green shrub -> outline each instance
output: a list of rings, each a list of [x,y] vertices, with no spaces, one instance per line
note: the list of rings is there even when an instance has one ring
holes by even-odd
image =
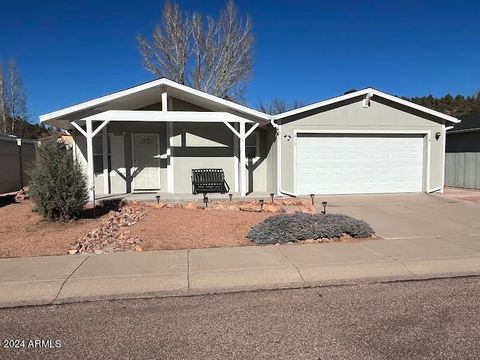
[[[87,180],[78,161],[74,160],[72,150],[67,148],[63,143],[53,141],[49,141],[40,145],[37,150],[37,154],[34,169],[29,173],[31,182],[29,194],[31,198],[35,203],[35,210],[45,218],[52,221],[66,221],[78,217],[88,199]]]
[[[367,237],[373,235],[374,231],[366,222],[341,214],[311,214],[298,212],[294,214],[283,214],[269,217],[261,223],[254,225],[246,237],[260,244],[284,243],[310,239],[329,238],[341,237],[344,233],[354,237]]]

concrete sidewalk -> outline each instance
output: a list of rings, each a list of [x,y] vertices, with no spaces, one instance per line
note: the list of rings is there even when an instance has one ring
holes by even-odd
[[[426,278],[460,275],[480,275],[480,235],[461,235],[455,236],[391,239],[387,240],[373,240],[356,243],[342,243],[243,247],[184,250],[173,250],[137,253],[121,253],[106,255],[82,255],[0,259],[0,307],[27,305],[52,304],[81,301],[157,296],[172,296],[248,290],[315,286],[327,284]]]

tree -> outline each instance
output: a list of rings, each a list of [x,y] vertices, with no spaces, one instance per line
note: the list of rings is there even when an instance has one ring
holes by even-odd
[[[24,121],[28,120],[28,113],[26,103],[26,95],[24,89],[23,84],[17,70],[15,62],[11,61],[8,66],[9,80],[9,85],[7,95],[7,102],[9,110],[10,122],[10,130],[13,134],[17,128],[20,132]]]
[[[298,100],[293,101],[290,105],[285,99],[277,98],[273,98],[269,104],[266,104],[262,102],[259,103],[258,108],[260,111],[271,115],[275,115],[295,109],[304,106],[302,102]]]
[[[459,95],[453,96],[449,94],[439,98],[434,97],[431,95],[421,97],[403,98],[407,100],[429,108],[438,111],[445,113],[452,116],[459,117],[470,114],[476,113],[480,113],[480,96],[478,92],[471,96],[467,96]]]
[[[71,149],[67,149],[66,145],[54,139],[41,144],[37,150],[35,167],[29,174],[31,182],[29,193],[36,206],[36,210],[45,218],[52,221],[66,221],[78,217],[88,199],[87,180],[83,172],[80,164],[73,156]]]
[[[181,10],[177,4],[165,1],[160,24],[156,26],[152,33],[152,40],[147,39],[139,35],[137,39],[145,67],[149,71],[157,78],[165,77],[172,80],[222,98],[226,98],[236,101],[242,101],[246,83],[251,73],[252,67],[252,47],[254,39],[252,23],[249,18],[243,19],[240,15],[233,1],[229,0],[225,7],[220,13],[219,18],[208,17],[204,20],[199,13],[189,14]]]
[[[27,138],[39,138],[50,134],[50,130],[43,125],[33,124],[28,121],[27,99],[21,78],[14,61],[10,61],[6,69],[0,61],[0,133],[9,134]]]

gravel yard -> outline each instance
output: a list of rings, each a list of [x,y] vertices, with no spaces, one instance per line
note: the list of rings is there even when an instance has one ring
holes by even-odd
[[[44,220],[36,213],[32,212],[33,204],[30,200],[25,200],[20,202],[10,204],[0,207],[0,257],[10,257],[33,256],[66,254],[69,249],[75,241],[86,233],[97,227],[101,222],[103,218],[92,219],[86,218],[75,221],[64,223],[55,223]]]
[[[166,208],[155,208],[136,204],[132,207],[147,210],[145,214],[136,224],[124,226],[116,233],[109,228],[109,237],[117,237],[106,244],[99,244],[115,251],[133,251],[196,248],[252,245],[246,236],[251,226],[262,221],[273,213],[238,211]],[[86,212],[86,217],[66,223],[56,223],[43,220],[37,213],[32,212],[33,204],[30,200],[24,200],[20,202],[10,204],[0,207],[0,257],[17,257],[67,254],[81,239],[102,231],[112,215],[102,214],[95,219],[91,218],[91,210]],[[130,239],[136,239],[135,243],[130,246],[126,243]],[[128,204],[127,209],[133,208]]]
[[[219,247],[252,245],[251,241],[245,237],[252,226],[268,217],[271,213],[218,210],[209,210],[166,208],[149,208],[146,215],[137,223],[130,227],[131,234],[142,239],[141,247],[145,250],[177,249],[194,248]]]
[[[251,228],[271,216],[299,211],[310,213],[316,211],[308,199],[277,199],[274,204],[266,203],[261,206],[257,200],[230,202],[211,202],[206,210],[205,205],[199,202],[189,203],[148,203],[136,202],[108,203],[97,207],[97,219],[93,218],[92,209],[86,209],[79,220],[67,222],[52,222],[44,220],[36,213],[32,211],[34,205],[31,200],[21,198],[18,202],[4,204],[0,208],[0,257],[12,257],[93,253],[100,253],[217,247],[247,246],[255,244],[246,237]],[[342,241],[351,241],[342,237],[336,237],[329,239],[320,239],[321,242]],[[299,239],[309,243],[307,238]]]

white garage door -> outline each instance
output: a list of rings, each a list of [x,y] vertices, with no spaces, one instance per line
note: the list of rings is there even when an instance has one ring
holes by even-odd
[[[423,136],[409,135],[359,135],[343,134],[339,135],[325,134],[298,134],[296,140],[296,190],[299,195],[312,194],[344,194],[377,193],[422,192],[423,164]]]

